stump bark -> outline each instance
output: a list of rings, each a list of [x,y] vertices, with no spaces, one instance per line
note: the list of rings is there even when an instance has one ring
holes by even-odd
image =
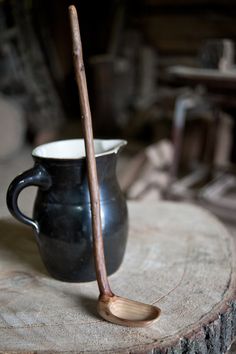
[[[235,261],[235,244],[221,223],[209,213],[195,206],[169,202],[158,203],[129,203],[130,223],[129,239],[124,261],[120,269],[110,277],[112,287],[118,295],[159,306],[162,311],[159,321],[149,328],[126,328],[106,322],[98,317],[96,310],[98,291],[96,282],[76,284],[60,282],[49,277],[41,261],[31,230],[9,219],[0,219],[0,351],[22,351],[33,352],[37,351],[93,353],[163,353],[173,354],[178,353],[220,354],[225,353],[231,344],[236,332],[236,296]]]

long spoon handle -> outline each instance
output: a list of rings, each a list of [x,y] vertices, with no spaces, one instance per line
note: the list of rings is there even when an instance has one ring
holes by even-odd
[[[85,143],[86,157],[87,163],[88,181],[90,196],[92,216],[93,244],[96,273],[99,290],[101,295],[105,294],[109,296],[113,295],[109,285],[105,263],[103,239],[102,235],[99,188],[98,183],[96,163],[94,149],[93,135],[91,115],[87,86],[85,70],[83,61],[83,57],[81,40],[77,12],[75,6],[71,5],[69,8],[69,13],[71,28],[73,52],[74,66],[77,84],[79,93],[81,110],[82,112],[82,124]]]

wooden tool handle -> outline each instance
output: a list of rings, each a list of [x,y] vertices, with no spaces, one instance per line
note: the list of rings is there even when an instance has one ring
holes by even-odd
[[[105,263],[104,251],[101,222],[100,203],[100,199],[96,164],[94,148],[92,124],[86,78],[83,60],[82,47],[77,12],[75,6],[69,6],[69,13],[71,28],[73,52],[74,66],[77,84],[79,93],[81,110],[82,112],[82,124],[85,143],[88,178],[88,182],[90,194],[92,217],[93,242],[96,273],[99,290],[101,295],[105,294],[109,296],[113,295],[109,285]]]

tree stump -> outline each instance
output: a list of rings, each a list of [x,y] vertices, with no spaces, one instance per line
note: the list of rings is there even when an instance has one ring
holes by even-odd
[[[157,305],[162,311],[159,321],[149,328],[128,328],[108,323],[98,317],[96,310],[98,291],[96,282],[75,284],[60,282],[49,277],[41,261],[31,230],[9,219],[0,219],[0,226],[0,351],[33,351],[96,353],[192,353],[213,353],[220,354],[225,353],[231,344],[236,332],[236,293],[235,270],[235,247],[234,242],[220,222],[209,213],[195,206],[179,203],[161,202],[159,203],[129,203],[130,223],[129,239],[124,261],[120,269],[110,277],[112,288],[119,295],[144,302]]]

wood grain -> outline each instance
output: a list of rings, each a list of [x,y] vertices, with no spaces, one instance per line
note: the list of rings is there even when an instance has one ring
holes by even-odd
[[[10,219],[0,219],[0,351],[35,351],[44,350],[52,352],[66,352],[73,351],[84,353],[101,353],[147,353],[155,349],[155,353],[225,353],[235,335],[236,325],[235,244],[221,223],[208,213],[194,206],[167,202],[159,203],[129,203],[130,227],[129,240],[124,262],[118,272],[110,277],[111,286],[117,293],[143,302],[155,304],[163,310],[159,321],[149,328],[134,329],[117,326],[98,318],[96,313],[97,293],[97,283],[71,284],[56,281],[48,276],[41,262],[36,245],[30,230]]]

